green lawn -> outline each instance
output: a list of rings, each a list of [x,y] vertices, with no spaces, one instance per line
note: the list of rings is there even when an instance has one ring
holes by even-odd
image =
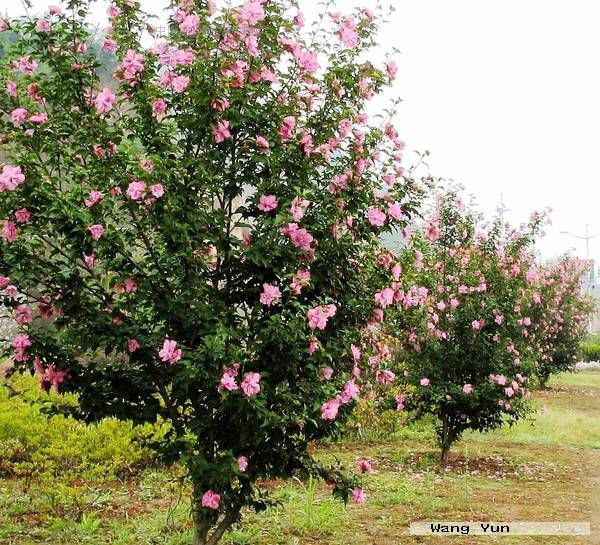
[[[536,420],[489,434],[469,434],[453,451],[449,468],[439,469],[431,431],[423,426],[402,428],[386,441],[349,442],[321,445],[316,454],[324,460],[338,459],[352,466],[357,458],[369,458],[378,472],[365,478],[368,504],[346,507],[331,499],[324,484],[311,482],[267,483],[281,504],[260,515],[247,513],[244,526],[231,531],[223,542],[231,545],[322,544],[332,545],[411,544],[439,543],[439,538],[406,536],[406,525],[416,520],[573,521],[591,520],[596,534],[589,543],[598,543],[600,505],[600,371],[589,371],[561,376],[551,382],[548,389],[535,394]],[[179,545],[191,542],[187,491],[178,473],[155,468],[150,453],[136,445],[136,438],[151,433],[108,421],[89,430],[67,419],[47,420],[29,400],[39,397],[31,387],[26,396],[8,396],[5,388],[0,395],[0,476],[0,544]],[[563,545],[571,543],[588,543],[587,538],[502,538],[502,543]],[[489,543],[489,538],[461,538],[461,543]],[[34,386],[28,381],[18,383],[21,388]]]

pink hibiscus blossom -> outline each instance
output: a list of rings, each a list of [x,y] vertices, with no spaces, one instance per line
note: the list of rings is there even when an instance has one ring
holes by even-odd
[[[84,202],[85,206],[89,208],[97,204],[102,200],[103,196],[101,192],[96,190],[92,190],[89,195],[89,196]]]
[[[162,361],[167,362],[173,364],[180,360],[182,356],[182,350],[176,348],[177,344],[176,341],[165,339],[163,345],[162,349],[159,351],[159,355]]]
[[[248,466],[248,461],[247,457],[243,456],[240,456],[237,460],[238,468],[240,472],[244,472],[247,470]]]
[[[366,503],[367,499],[367,496],[365,492],[360,488],[355,488],[352,493],[352,502],[356,504],[362,504]]]
[[[33,318],[33,314],[31,308],[25,304],[21,304],[16,307],[14,312],[15,314],[15,321],[20,324],[24,324],[32,322]]]
[[[221,500],[221,496],[217,493],[211,490],[207,490],[203,495],[201,501],[201,506],[213,510],[218,510]]]
[[[278,205],[278,198],[274,195],[262,195],[259,200],[259,204],[257,206],[258,209],[264,212],[269,212],[276,209]]]
[[[200,19],[198,15],[193,13],[186,16],[183,20],[179,25],[179,29],[185,34],[189,36],[192,36],[196,34],[199,28],[200,24]]]
[[[109,87],[105,87],[95,98],[95,106],[98,113],[106,113],[112,109],[116,101],[116,96]]]
[[[370,224],[377,227],[381,227],[385,224],[386,218],[386,214],[382,210],[375,206],[371,206],[368,211],[368,219]]]
[[[22,208],[15,211],[15,217],[17,222],[22,224],[26,223],[30,220],[31,216],[31,214],[27,208]]]
[[[318,329],[323,330],[326,326],[329,318],[333,317],[337,311],[337,307],[332,304],[324,306],[319,306],[309,310],[307,313],[308,323],[310,329]]]
[[[290,285],[290,288],[293,295],[300,295],[301,291],[305,287],[310,283],[311,275],[309,271],[302,270],[298,270],[295,274]]]
[[[150,188],[150,190],[152,194],[155,198],[159,198],[163,196],[165,191],[163,185],[159,183],[157,184],[153,184]]]
[[[230,125],[228,120],[225,120],[218,122],[217,126],[213,130],[213,136],[216,143],[220,143],[225,141],[227,139],[231,138],[231,134],[229,129]]]
[[[127,196],[136,201],[143,199],[146,190],[146,186],[145,182],[139,180],[130,183],[126,191]]]
[[[26,109],[24,108],[15,108],[11,113],[11,120],[14,125],[20,125],[24,122],[27,117],[28,113]]]
[[[259,393],[261,388],[259,383],[261,377],[259,373],[255,373],[251,372],[246,375],[243,380],[241,384],[241,388],[245,395],[249,397],[255,395]]]
[[[20,167],[16,166],[8,165],[4,165],[4,166],[0,175],[0,192],[7,190],[11,191],[16,189],[17,186],[21,184],[25,181],[25,177]]]
[[[264,283],[262,292],[259,299],[261,304],[267,306],[271,306],[275,305],[280,302],[281,298],[281,293],[280,289],[276,286],[268,283]]]
[[[0,235],[4,238],[9,242],[13,242],[17,238],[18,232],[16,225],[12,222],[8,220],[4,220],[0,233]]]
[[[322,405],[321,410],[321,418],[324,420],[334,420],[337,416],[339,408],[341,404],[340,400],[336,398],[337,399],[332,399],[327,401]]]
[[[265,19],[266,16],[263,8],[259,0],[247,0],[241,10],[237,16],[238,22],[243,25],[244,24],[251,26],[255,25],[259,22]]]
[[[342,43],[345,47],[352,48],[356,47],[358,44],[358,34],[356,30],[357,26],[354,17],[349,17],[344,19],[339,28],[339,36]]]

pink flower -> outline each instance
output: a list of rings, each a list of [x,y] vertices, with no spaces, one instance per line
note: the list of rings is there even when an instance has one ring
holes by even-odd
[[[10,345],[16,349],[26,350],[28,348],[32,346],[31,340],[28,335],[24,334],[17,334]]]
[[[29,306],[25,304],[20,304],[15,309],[15,319],[17,323],[22,324],[28,323],[32,322],[33,318],[33,314]]]
[[[324,420],[335,420],[340,406],[340,400],[336,399],[332,399],[327,401],[322,405],[321,410],[321,418]]]
[[[384,226],[386,219],[386,214],[382,210],[375,206],[371,206],[368,211],[368,219],[371,225],[378,227]]]
[[[263,291],[260,295],[260,303],[267,306],[271,306],[275,305],[280,302],[281,296],[280,289],[276,286],[268,283],[263,283]]]
[[[160,98],[161,99],[156,99],[153,103],[152,107],[153,115],[159,119],[163,117],[164,116],[167,109],[167,103],[164,99]]]
[[[153,184],[150,188],[151,193],[154,197],[159,198],[163,196],[164,194],[164,189],[163,185],[159,183],[160,184]]]
[[[375,294],[374,298],[377,303],[383,308],[387,308],[389,306],[393,304],[394,300],[395,291],[391,288],[385,288]]]
[[[270,154],[270,145],[268,141],[264,137],[260,136],[259,135],[256,139],[256,143],[262,153],[266,154]]]
[[[229,129],[230,125],[228,120],[224,120],[217,123],[217,127],[213,129],[213,133],[214,139],[216,143],[220,143],[232,137]]]
[[[304,228],[298,228],[297,223],[290,223],[285,227],[280,229],[280,233],[289,237],[294,246],[304,251],[309,252],[312,250],[312,244],[314,239],[310,233]]]
[[[93,206],[101,201],[103,197],[102,193],[96,190],[92,190],[90,193],[89,197],[84,202],[85,206],[89,208]]]
[[[483,321],[475,320],[471,323],[473,331],[474,330],[480,330],[483,324]]]
[[[116,101],[116,96],[109,87],[105,87],[96,97],[95,102],[95,106],[98,113],[106,113],[112,109]]]
[[[221,499],[221,496],[212,490],[208,490],[203,494],[201,502],[201,506],[212,510],[217,510],[219,507]]]
[[[316,52],[312,51],[307,51],[302,49],[298,46],[293,50],[293,54],[296,61],[301,68],[310,74],[315,73],[319,69],[318,56]]]
[[[355,488],[352,493],[352,502],[356,504],[362,504],[366,503],[367,499],[367,496],[365,492],[360,488]]]
[[[167,362],[173,364],[180,360],[182,356],[182,350],[176,348],[177,344],[176,341],[165,339],[163,345],[162,349],[159,351],[159,355],[162,361]]]
[[[463,387],[463,392],[468,395],[472,393],[474,389],[472,385],[470,384],[465,384]]]
[[[333,375],[334,371],[331,367],[324,367],[320,369],[321,379],[325,381],[326,381],[330,380]]]
[[[237,375],[237,370],[233,370],[225,367],[222,377],[221,377],[219,389],[230,391],[234,391],[238,389],[238,386],[235,379]]]
[[[352,48],[356,47],[358,44],[358,35],[356,29],[356,23],[353,17],[348,17],[340,24],[339,31],[339,36],[342,43],[345,47]]]
[[[53,5],[49,5],[48,8],[50,13],[54,15],[58,15],[62,14],[62,10],[59,6]]]
[[[514,389],[512,387],[508,387],[504,389],[504,391],[505,395],[510,398],[511,397],[513,397],[515,393]]]
[[[184,92],[188,88],[190,81],[190,77],[188,76],[180,75],[173,78],[171,82],[171,86],[174,91],[180,93]]]
[[[96,263],[96,257],[94,254],[90,255],[83,254],[83,258],[86,265],[89,269],[93,269],[95,267]]]
[[[114,40],[110,38],[105,38],[103,42],[102,49],[104,51],[108,53],[114,54],[117,51],[118,47],[118,43]]]
[[[24,174],[22,172],[21,168],[5,164],[0,175],[0,192],[7,190],[11,191],[24,182],[25,178]]]
[[[237,17],[239,23],[253,26],[265,19],[266,15],[262,6],[262,2],[258,0],[247,0],[243,6]]]
[[[29,121],[34,124],[43,124],[47,122],[48,118],[47,114],[43,112],[40,112],[30,116]]]
[[[336,305],[328,305],[326,306],[319,306],[309,310],[307,313],[308,323],[310,329],[318,329],[323,330],[326,326],[329,318],[334,316],[337,310]]]
[[[8,220],[4,220],[0,233],[0,235],[4,238],[9,242],[13,242],[17,237],[18,232],[15,224]]]
[[[373,471],[372,465],[369,460],[363,459],[358,459],[355,463],[356,467],[358,468],[361,473],[372,473]]]
[[[19,59],[14,65],[17,70],[24,74],[29,75],[33,75],[37,69],[38,64],[35,60],[31,60],[29,56],[24,56]]]
[[[269,212],[277,208],[278,204],[278,198],[274,195],[262,195],[259,200],[258,209],[264,212]]]
[[[219,98],[215,98],[211,103],[211,107],[217,111],[222,112],[229,108],[230,104],[229,100],[225,97],[221,97]]]
[[[183,20],[179,25],[179,29],[185,34],[189,36],[192,36],[196,34],[199,28],[200,24],[200,19],[198,15],[193,13],[186,16]]]
[[[308,352],[310,356],[311,355],[318,351],[320,347],[318,340],[314,337],[312,337],[309,342]]]
[[[16,125],[21,125],[25,120],[28,114],[27,110],[24,108],[15,108],[11,113],[11,121]]]
[[[139,180],[130,183],[126,191],[127,196],[136,201],[143,199],[146,190],[146,186],[145,182]]]
[[[397,75],[398,71],[398,67],[396,62],[394,61],[389,61],[386,68],[388,74],[391,79],[395,79]]]
[[[123,59],[121,67],[123,72],[123,76],[126,80],[130,81],[134,79],[139,73],[143,71],[144,67],[144,55],[139,53],[133,49],[129,49],[126,53]]]
[[[285,118],[284,117],[282,125],[280,128],[279,133],[281,140],[284,142],[288,141],[291,137],[295,128],[296,124],[296,118],[292,116],[289,116]]]
[[[61,370],[57,369],[55,365],[51,363],[46,370],[42,378],[42,387],[46,384],[50,384],[57,393],[61,385],[68,376],[69,374],[68,370]]]
[[[39,18],[41,19],[38,19],[36,25],[36,29],[40,32],[50,32],[51,30],[51,24],[49,20],[43,18]]]
[[[392,383],[395,377],[395,375],[392,371],[388,370],[384,370],[382,371],[377,371],[376,374],[376,382],[383,385],[388,385]]]
[[[437,240],[439,238],[440,234],[439,227],[437,223],[433,222],[428,225],[426,232],[426,235],[429,240],[433,242]]]
[[[140,348],[140,343],[135,339],[128,339],[127,345],[128,349],[128,350],[131,354]]]
[[[244,456],[240,456],[237,461],[239,471],[241,472],[245,472],[247,470],[248,466],[248,459]]]
[[[121,13],[121,9],[114,4],[111,4],[107,9],[107,14],[111,19],[114,18],[118,17]]]
[[[252,244],[251,234],[249,230],[245,228],[242,232],[242,240],[244,248],[250,248]]]
[[[400,204],[396,202],[388,204],[388,215],[397,220],[401,220],[404,216],[403,212],[402,212]]]
[[[310,281],[311,277],[311,272],[303,270],[298,270],[295,274],[290,285],[290,288],[293,295],[300,295],[302,289],[308,285]]]
[[[15,211],[15,217],[17,222],[22,224],[26,223],[30,220],[31,216],[31,214],[28,210],[27,208],[22,208]]]
[[[304,209],[310,205],[310,201],[309,201],[300,197],[295,197],[292,202],[290,212],[295,222],[296,221],[300,221],[304,216]]]
[[[360,394],[360,387],[356,384],[356,380],[357,379],[353,378],[346,383],[339,397],[340,401],[345,404],[349,403],[350,401],[358,398]]]
[[[397,411],[403,411],[405,408],[405,399],[404,395],[399,395],[395,396],[395,401],[397,405]]]
[[[11,96],[11,97],[16,98],[18,94],[17,87],[16,83],[12,80],[8,80],[6,84],[7,93]]]
[[[259,393],[261,388],[259,383],[261,377],[259,373],[255,373],[251,372],[246,375],[243,380],[241,384],[241,388],[246,396],[251,396],[255,395]]]
[[[430,385],[430,379],[428,378],[421,378],[420,383],[421,386],[426,387]]]

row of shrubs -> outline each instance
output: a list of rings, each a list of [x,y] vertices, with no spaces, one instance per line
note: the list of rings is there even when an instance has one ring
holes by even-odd
[[[583,344],[581,348],[581,357],[582,361],[587,362],[595,362],[600,361],[600,344]]]

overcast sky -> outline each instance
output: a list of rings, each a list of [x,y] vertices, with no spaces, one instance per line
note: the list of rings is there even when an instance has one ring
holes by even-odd
[[[551,206],[553,223],[539,247],[543,256],[549,258],[572,249],[577,256],[586,257],[585,241],[559,233],[566,230],[583,237],[587,223],[591,235],[597,235],[590,242],[590,258],[600,259],[600,164],[600,73],[599,67],[600,35],[597,28],[600,17],[600,2],[585,0],[451,0],[393,0],[396,10],[391,24],[383,30],[381,44],[387,48],[397,47],[403,52],[397,59],[400,68],[395,91],[404,100],[399,110],[398,127],[409,148],[432,152],[429,163],[433,174],[460,181],[476,198],[484,212],[491,214],[500,203],[501,193],[508,211],[504,217],[516,224],[526,220],[532,211]],[[141,0],[145,11],[159,13],[168,0]],[[337,7],[343,10],[352,5],[373,6],[374,0],[340,0]],[[310,15],[319,11],[316,0],[300,0],[301,7]],[[99,21],[104,18],[106,2],[100,0],[95,9]],[[16,0],[7,8],[9,16],[23,13]],[[48,2],[34,0],[35,9],[43,10]]]

